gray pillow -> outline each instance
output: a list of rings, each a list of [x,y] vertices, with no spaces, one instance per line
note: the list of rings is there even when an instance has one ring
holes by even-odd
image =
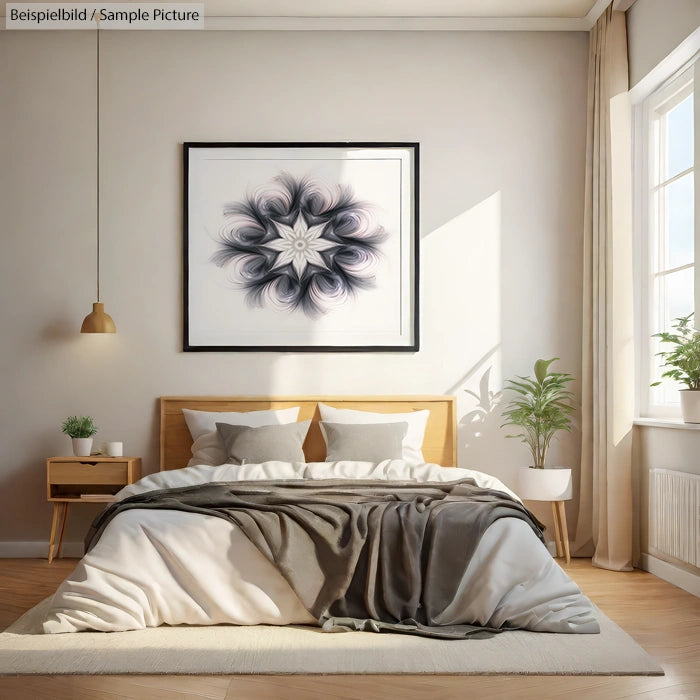
[[[365,461],[377,463],[387,459],[402,459],[402,442],[408,428],[408,422],[361,424],[336,423],[322,421],[320,424],[327,448],[326,462],[344,460]]]
[[[257,427],[252,427],[222,423],[216,423],[217,430],[225,446],[227,457],[227,462],[239,465],[250,463],[259,463],[276,460],[287,462],[305,462],[305,456],[302,448],[311,420],[301,422]]]

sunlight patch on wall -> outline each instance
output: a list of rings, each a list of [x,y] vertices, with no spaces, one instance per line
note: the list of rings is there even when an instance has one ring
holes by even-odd
[[[421,253],[422,269],[422,339],[436,389],[457,396],[460,419],[459,432],[459,466],[486,469],[498,476],[493,466],[494,442],[501,442],[500,415],[496,403],[502,383],[501,350],[501,191],[495,193],[434,231],[424,240]]]

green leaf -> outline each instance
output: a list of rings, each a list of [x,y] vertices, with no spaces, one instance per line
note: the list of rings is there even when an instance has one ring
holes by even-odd
[[[542,384],[547,374],[548,368],[550,364],[559,359],[560,358],[553,358],[549,360],[539,359],[535,362],[534,369],[535,376],[538,383]]]
[[[96,434],[98,429],[95,425],[92,417],[88,416],[76,417],[78,416],[70,416],[64,420],[61,426],[61,431],[73,438],[89,438]]]
[[[686,385],[690,389],[700,388],[700,333],[693,328],[691,324],[692,313],[686,316],[676,318],[672,327],[675,332],[663,331],[652,336],[660,339],[661,343],[671,345],[671,349],[659,351],[656,355],[662,358],[666,371],[661,375]],[[660,382],[656,382],[651,386],[656,386]]]
[[[532,458],[532,466],[543,468],[551,441],[560,430],[571,431],[571,415],[575,409],[573,404],[575,397],[567,388],[568,383],[575,379],[569,374],[556,372],[549,373],[549,367],[558,357],[549,360],[539,359],[534,366],[536,378],[518,376],[514,379],[505,381],[504,388],[516,394],[502,411],[504,422],[501,427],[509,425],[520,427],[523,432],[506,435],[511,438],[518,438],[529,447]]]

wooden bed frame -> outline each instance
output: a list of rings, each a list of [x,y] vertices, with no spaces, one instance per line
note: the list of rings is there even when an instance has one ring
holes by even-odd
[[[286,408],[300,406],[298,421],[311,419],[312,423],[304,445],[304,451],[307,461],[323,461],[325,457],[325,446],[318,423],[320,419],[319,402],[335,407],[385,413],[403,413],[426,409],[430,411],[422,449],[425,461],[449,467],[457,465],[457,451],[456,400],[454,396],[295,396],[281,397],[161,397],[160,470],[178,469],[186,466],[191,456],[192,439],[184,419],[183,408],[206,411],[239,412]]]

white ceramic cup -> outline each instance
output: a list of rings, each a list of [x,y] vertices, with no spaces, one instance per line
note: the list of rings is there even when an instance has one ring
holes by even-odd
[[[109,442],[105,443],[105,450],[107,455],[113,457],[119,457],[123,456],[123,443],[120,441],[113,442]]]

